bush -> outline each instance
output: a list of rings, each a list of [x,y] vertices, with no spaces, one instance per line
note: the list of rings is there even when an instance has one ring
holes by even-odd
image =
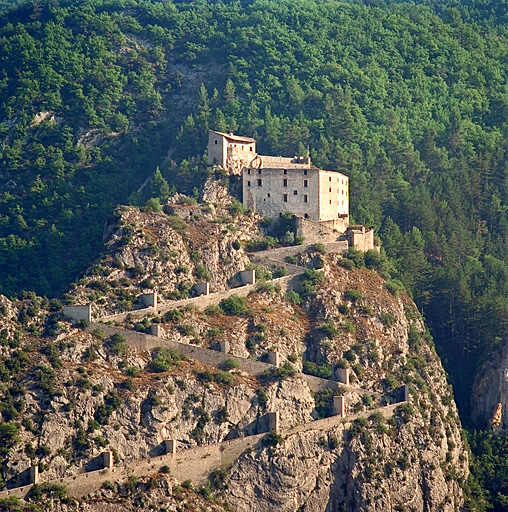
[[[302,276],[302,292],[307,296],[316,294],[316,287],[323,284],[325,280],[324,274],[323,273],[313,269],[307,269]]]
[[[108,338],[107,342],[107,346],[109,346],[114,354],[118,356],[125,356],[128,352],[128,346],[125,338],[121,333],[116,333]]]
[[[276,432],[272,431],[264,437],[263,442],[264,445],[270,447],[274,447],[284,442],[284,437],[283,439],[282,435],[276,433]]]
[[[326,364],[318,365],[315,363],[306,360],[303,364],[303,372],[307,374],[319,377],[325,379],[329,379],[332,375],[332,369],[330,365]]]
[[[222,300],[220,304],[221,309],[228,315],[241,315],[246,313],[248,306],[246,297],[240,297],[236,295],[232,295],[232,296]]]
[[[204,280],[208,281],[211,279],[211,275],[209,271],[204,265],[200,264],[196,264],[194,270],[194,276],[199,280]]]
[[[286,299],[290,304],[295,305],[301,305],[303,302],[303,300],[299,293],[293,290],[289,290],[286,294]]]
[[[181,354],[174,349],[167,349],[159,347],[154,350],[152,354],[153,359],[149,365],[148,369],[152,372],[159,373],[167,371],[174,365],[178,365],[182,358]]]
[[[381,322],[386,328],[390,328],[394,325],[396,320],[394,315],[392,313],[388,312],[381,312],[379,316]]]
[[[364,257],[365,265],[369,268],[377,270],[381,270],[384,261],[382,255],[376,249],[371,249],[366,252]]]
[[[355,303],[360,300],[361,300],[362,296],[362,295],[361,291],[354,288],[350,288],[345,291],[344,295],[344,299],[348,300],[351,302]]]
[[[164,317],[163,318],[165,322],[178,322],[182,319],[182,315],[181,311],[177,309],[173,309],[165,313]]]
[[[390,279],[392,280],[388,280],[385,284],[386,289],[393,295],[397,298],[401,292],[405,290],[405,288],[401,281],[394,279]]]
[[[232,245],[233,249],[238,250],[241,248],[241,242],[237,240],[233,241]]]
[[[315,329],[319,332],[327,336],[327,337],[332,339],[336,337],[340,332],[341,331],[333,326],[333,325],[329,324],[325,324]]]
[[[227,207],[229,212],[231,216],[235,217],[239,216],[244,215],[246,211],[246,207],[241,202],[236,199],[232,199],[231,203]]]
[[[274,279],[286,276],[288,272],[286,267],[282,266],[277,268],[273,271],[272,276]]]
[[[240,363],[235,359],[234,358],[230,358],[224,362],[223,366],[225,370],[230,370],[237,369],[240,367]]]
[[[321,254],[326,254],[326,248],[324,244],[320,242],[313,244],[311,247],[312,250],[317,252]]]

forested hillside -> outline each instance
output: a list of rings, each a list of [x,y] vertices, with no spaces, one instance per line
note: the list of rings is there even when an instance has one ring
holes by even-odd
[[[151,196],[162,195],[158,183],[143,185],[159,165],[167,182],[190,194],[206,174],[203,162],[208,127],[257,136],[261,152],[290,155],[303,152],[308,144],[315,164],[350,174],[353,218],[376,227],[400,278],[412,292],[427,317],[459,392],[458,401],[467,419],[468,392],[476,361],[495,347],[508,325],[508,271],[507,172],[508,54],[505,2],[413,2],[257,1],[246,3],[179,3],[124,0],[54,1],[29,2],[0,17],[0,248],[0,292],[13,295],[24,289],[53,296],[62,292],[90,262],[101,247],[103,226],[117,203],[143,203]]]

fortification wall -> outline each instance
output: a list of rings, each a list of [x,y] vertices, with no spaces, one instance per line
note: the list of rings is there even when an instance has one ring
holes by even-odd
[[[162,466],[169,466],[171,475],[180,481],[191,480],[196,487],[205,483],[211,471],[231,465],[235,461],[248,449],[258,447],[261,439],[267,434],[264,433],[206,446],[193,448],[179,452],[136,461],[129,464],[95,471],[51,481],[66,486],[71,497],[80,498],[98,490],[105,481],[115,482],[124,481],[130,476],[142,477],[158,473]],[[286,436],[308,431],[327,431],[341,424],[351,422],[361,417],[367,417],[375,412],[379,412],[386,418],[392,417],[397,406],[402,404],[398,403],[343,418],[339,416],[334,416],[295,426],[280,433]],[[0,498],[6,498],[10,496],[24,498],[33,485],[24,486],[0,492]]]
[[[118,333],[124,336],[128,345],[133,348],[140,351],[148,351],[158,347],[173,348],[190,359],[196,360],[204,364],[220,368],[226,361],[232,357],[230,354],[207,349],[193,345],[177,342],[142,333],[137,332],[99,323],[91,323],[86,329],[92,331],[96,329],[101,329],[108,336]],[[274,365],[250,359],[238,357],[233,357],[239,362],[239,370],[255,376],[265,373],[267,370],[276,368]],[[312,391],[319,391],[326,388],[337,390],[339,385],[337,381],[325,379],[301,373],[297,373],[298,378],[307,383],[307,384]]]
[[[249,254],[251,260],[261,263],[264,259],[271,260],[275,260],[285,264],[285,266],[291,266],[290,264],[284,263],[285,257],[292,257],[307,250],[312,248],[313,243],[308,243],[303,245],[299,245],[267,250]],[[348,242],[346,240],[342,241],[327,242],[323,244],[328,253],[337,253],[342,254],[348,250]],[[304,268],[296,266],[298,268],[304,272]]]
[[[327,221],[319,222],[299,217],[296,220],[296,235],[304,237],[305,241],[309,243],[325,242],[335,242],[342,233],[347,229],[348,217],[345,219],[338,219],[331,221]]]
[[[218,304],[224,299],[234,295],[244,297],[256,290],[256,285],[246,285],[240,287],[217,293],[213,293],[209,295],[175,301],[168,303],[159,303],[157,308],[147,308],[125,312],[113,315],[98,317],[98,320],[105,322],[109,321],[118,322],[122,322],[126,320],[128,316],[134,319],[143,318],[149,314],[162,315],[171,310],[190,305],[203,309],[209,306]],[[284,292],[297,284],[291,282],[293,278],[292,274],[269,281],[274,285],[279,286]]]

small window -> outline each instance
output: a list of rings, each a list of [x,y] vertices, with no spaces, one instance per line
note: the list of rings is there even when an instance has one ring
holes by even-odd
[[[251,147],[249,148],[252,153],[253,148]]]
[[[283,179],[283,186],[286,187],[288,186],[288,181],[287,179]]]
[[[330,199],[329,204],[332,204],[332,201]]]
[[[244,150],[244,146],[242,144],[242,152]]]
[[[267,197],[270,198],[270,193],[269,194],[268,192]]]
[[[218,140],[216,140],[214,142],[216,146],[218,144]]]
[[[261,174],[262,173],[260,168],[258,171],[258,174]]]
[[[308,173],[308,171],[306,170],[304,170],[304,175],[307,175]]]
[[[303,197],[303,202],[306,203],[308,202],[308,197],[309,196],[305,195]]]
[[[309,218],[309,214],[306,213],[304,216],[305,218]]]
[[[347,197],[348,194],[347,189],[345,194]]]
[[[344,195],[344,190],[342,190],[342,195]]]
[[[332,181],[332,177],[330,175],[329,179],[330,183]]]
[[[247,182],[247,186],[251,187],[249,186],[251,186],[251,182],[249,181]]]
[[[293,193],[295,196],[298,195],[298,191],[296,190],[295,189]]]
[[[307,188],[308,186],[308,180],[304,180],[304,187]]]
[[[329,192],[331,193],[332,192],[332,188],[329,188]]]
[[[257,181],[257,185],[261,187],[262,185],[262,179],[258,179]]]
[[[249,175],[251,174],[251,170],[249,168],[248,171],[247,171]]]
[[[288,195],[286,194],[283,195],[283,200],[284,202],[288,202]]]
[[[287,171],[285,168],[284,173],[286,175],[287,175]]]

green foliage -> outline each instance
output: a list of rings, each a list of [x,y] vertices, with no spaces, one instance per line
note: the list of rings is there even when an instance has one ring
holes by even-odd
[[[332,375],[332,370],[331,366],[325,363],[318,365],[316,363],[309,361],[305,361],[303,364],[303,372],[307,374],[316,376],[325,379],[329,379]]]
[[[313,394],[315,403],[315,408],[320,418],[328,417],[333,415],[333,399],[335,392],[330,388],[325,388]]]
[[[247,299],[244,297],[240,297],[236,295],[232,295],[232,296],[222,300],[219,305],[224,312],[228,315],[241,315],[246,313],[248,308]]]
[[[107,339],[105,343],[111,350],[114,354],[121,357],[126,355],[128,352],[128,346],[125,337],[119,333],[115,333]]]
[[[226,360],[223,366],[225,370],[230,370],[237,369],[240,367],[240,363],[236,359],[232,358],[230,358]]]
[[[380,313],[379,318],[382,324],[387,328],[391,328],[395,323],[396,319],[394,315],[390,312],[388,312],[384,311]]]
[[[268,447],[276,447],[277,445],[281,444],[285,441],[284,440],[283,436],[273,431],[269,433],[263,438],[263,444]]]
[[[181,354],[174,349],[167,349],[159,347],[152,352],[152,360],[148,366],[149,371],[157,373],[168,371],[174,366],[178,366],[178,365],[182,358]]]
[[[302,277],[302,281],[301,288],[303,296],[310,296],[316,294],[316,288],[321,285],[324,284],[325,278],[323,273],[313,269],[306,269]]]
[[[354,288],[348,288],[344,293],[344,299],[349,301],[353,303],[355,303],[360,300],[361,300],[362,296],[362,295],[361,291]]]
[[[405,290],[404,286],[399,280],[393,279],[389,279],[385,284],[386,289],[393,295],[398,298],[399,293]]]
[[[290,304],[295,305],[301,305],[303,302],[303,300],[299,293],[293,290],[288,290],[286,293],[286,299]]]

